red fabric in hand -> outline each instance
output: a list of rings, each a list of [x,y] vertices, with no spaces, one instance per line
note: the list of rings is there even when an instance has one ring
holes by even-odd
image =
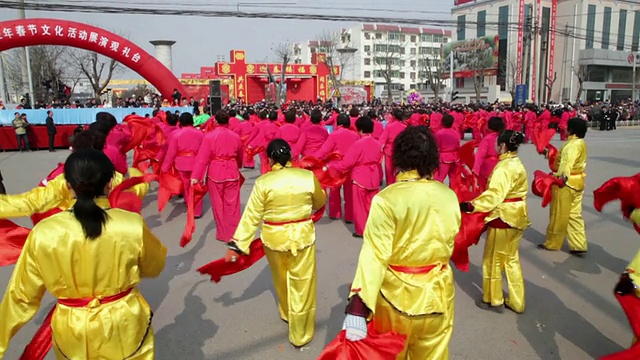
[[[123,123],[125,123],[130,127],[131,131],[131,139],[121,150],[124,154],[131,150],[140,146],[149,133],[151,127],[149,121],[143,117],[136,115],[128,115],[123,119]]]
[[[617,299],[626,315],[635,337],[640,339],[640,299],[632,294],[626,295],[615,294],[616,299]],[[600,360],[636,360],[640,359],[640,342],[636,342],[631,348],[606,356],[600,358]]]
[[[22,227],[7,219],[0,219],[0,266],[14,265],[18,260],[31,229]]]
[[[378,334],[374,329],[374,321],[368,324],[368,334],[366,338],[360,341],[353,342],[346,339],[346,330],[341,330],[334,340],[326,346],[318,358],[318,360],[395,360],[400,353],[404,350],[406,339],[405,335],[393,333]]]
[[[38,213],[31,215],[31,219],[34,226],[41,221],[49,217],[63,211],[59,208],[55,208],[43,213]]]
[[[238,273],[250,267],[265,255],[263,245],[261,239],[256,239],[251,244],[249,250],[249,255],[239,255],[236,262],[227,262],[224,257],[209,263],[199,268],[198,270],[201,274],[210,276],[212,281],[217,283],[221,281],[222,277]]]
[[[255,157],[258,154],[266,150],[264,146],[259,146],[255,148],[248,148],[250,147],[245,148],[245,152],[248,157],[251,158]]]
[[[459,160],[470,169],[473,169],[475,161],[475,150],[479,143],[477,140],[473,140],[461,145],[458,151]]]
[[[133,212],[140,213],[142,209],[142,201],[134,192],[126,191],[135,186],[143,183],[147,183],[156,180],[157,176],[152,174],[148,174],[143,176],[130,178],[124,181],[113,189],[109,195],[109,203],[112,208],[117,208]]]
[[[461,213],[461,225],[460,230],[456,236],[454,242],[454,249],[450,259],[458,270],[465,272],[469,270],[469,258],[468,251],[469,247],[478,243],[482,234],[487,229],[484,221],[488,213],[475,213],[471,214],[465,213]],[[476,176],[462,166],[458,168],[453,180],[451,180],[452,188],[457,195],[459,202],[467,202],[472,200],[481,194],[484,189],[478,188]]]
[[[169,172],[161,173],[158,178],[159,185],[157,203],[158,201],[158,210],[160,214],[172,196],[178,195],[183,192],[183,184],[176,170],[172,167]]]
[[[615,177],[605,182],[604,184],[594,191],[594,208],[599,212],[601,212],[604,206],[608,203],[615,200],[621,200],[621,211],[624,218],[629,218],[632,210],[635,209],[640,208],[640,194],[637,192],[640,187],[640,174],[628,177]],[[634,223],[635,230],[640,234],[640,227]]]
[[[29,343],[25,348],[19,360],[43,360],[52,347],[52,332],[51,323],[52,317],[56,309],[56,305],[54,305],[49,312],[43,323],[36,332]]]
[[[192,239],[193,234],[195,230],[195,205],[201,201],[206,194],[208,190],[208,186],[198,183],[189,187],[189,191],[187,205],[187,222],[180,241],[180,246],[185,247]],[[241,174],[241,183],[245,181]]]
[[[534,171],[534,179],[531,186],[532,193],[537,196],[542,197],[542,208],[546,207],[552,200],[552,186],[554,185],[562,187],[564,184],[563,180],[552,175],[539,170]]]
[[[549,146],[551,139],[556,135],[556,130],[551,128],[535,130],[533,134],[532,139],[536,147],[537,153],[543,153],[545,149]]]

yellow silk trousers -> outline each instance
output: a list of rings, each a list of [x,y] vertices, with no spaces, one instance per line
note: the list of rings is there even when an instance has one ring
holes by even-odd
[[[518,248],[523,235],[522,230],[512,228],[504,229],[489,227],[485,244],[483,260],[483,302],[496,306],[502,306],[505,302],[503,288],[502,273],[504,272],[507,280],[509,295],[506,300],[506,304],[517,313],[522,313],[525,309],[525,296],[524,283],[519,258],[519,253]]]
[[[106,360],[104,359],[115,360],[125,359],[130,360],[155,360],[154,349],[154,332],[151,326],[149,326],[148,332],[137,350],[132,355],[130,352],[126,354],[122,351],[127,351],[127,350],[120,348],[121,351],[115,351],[111,348],[106,349],[101,348],[100,344],[93,342],[96,346],[92,348],[92,343],[89,339],[86,348],[78,347],[64,353],[60,349],[55,341],[55,335],[53,341],[53,348],[56,359],[60,360],[77,359],[85,359],[89,360],[94,359]]]
[[[316,297],[316,261],[315,244],[299,251],[295,256],[290,252],[280,252],[271,250],[265,247],[265,254],[270,267],[277,297],[280,317],[289,324],[289,341],[295,346],[302,346],[313,340],[315,329]]]
[[[552,192],[552,200],[550,210],[550,220],[547,230],[545,247],[550,250],[560,250],[564,241],[565,236],[567,237],[570,250],[575,251],[587,251],[588,249],[584,221],[582,217],[582,209],[583,191],[577,191],[572,189],[567,186],[561,188],[553,185]]]
[[[447,308],[445,314],[433,314],[417,316],[409,316],[399,311],[392,305],[380,294],[377,302],[376,311],[374,317],[374,324],[377,332],[382,333],[393,331],[407,336],[404,350],[398,355],[397,360],[449,360],[449,351],[448,347],[452,334],[454,319],[454,302],[452,301],[447,304]]]

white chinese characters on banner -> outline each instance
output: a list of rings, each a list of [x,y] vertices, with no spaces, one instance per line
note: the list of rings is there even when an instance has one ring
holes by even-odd
[[[141,62],[141,54],[134,49],[130,46],[124,46],[118,41],[110,40],[106,34],[104,35],[99,32],[91,31],[76,27],[68,27],[61,24],[50,23],[38,24],[10,25],[6,27],[2,27],[0,31],[0,40],[10,40],[16,37],[20,38],[38,36],[51,36],[87,42],[96,44],[115,53],[130,59],[135,63]]]

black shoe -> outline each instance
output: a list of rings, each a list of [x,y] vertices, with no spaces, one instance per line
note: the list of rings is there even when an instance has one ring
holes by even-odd
[[[539,244],[538,246],[537,244],[537,249],[549,251],[553,251],[549,249],[543,244]]]
[[[49,152],[57,152],[54,150],[49,150]]]
[[[486,311],[490,311],[495,313],[502,314],[504,309],[503,305],[496,306],[492,306],[491,304],[486,303],[481,300],[477,300],[475,303],[476,306],[481,309]]]
[[[345,221],[346,224],[353,224],[353,221]]]
[[[363,236],[358,234],[354,232],[353,234],[352,232],[352,237],[357,238],[363,238]]]
[[[194,216],[194,219],[201,219],[202,217],[202,215],[198,216]]]
[[[243,167],[246,169],[255,169],[255,167]]]
[[[333,217],[328,217],[332,220],[341,220],[341,218]]]
[[[587,251],[570,250],[570,254],[577,257],[584,258],[586,257]]]

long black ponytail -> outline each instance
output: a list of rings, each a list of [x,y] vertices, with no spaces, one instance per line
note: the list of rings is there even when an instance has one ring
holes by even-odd
[[[83,229],[84,234],[88,240],[96,239],[102,234],[102,230],[108,218],[107,212],[96,204],[95,198],[106,195],[104,190],[113,177],[114,171],[114,166],[107,156],[103,152],[93,149],[79,149],[68,157],[65,163],[64,170],[65,177],[67,181],[76,194],[76,202],[72,209],[75,217],[80,223]]]

